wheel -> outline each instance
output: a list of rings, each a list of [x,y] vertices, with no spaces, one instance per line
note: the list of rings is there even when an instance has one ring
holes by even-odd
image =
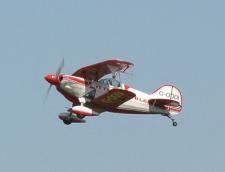
[[[177,122],[173,122],[173,126],[177,126]]]
[[[69,125],[72,123],[71,120],[63,120],[64,124]]]
[[[86,116],[77,114],[77,118],[82,119]]]

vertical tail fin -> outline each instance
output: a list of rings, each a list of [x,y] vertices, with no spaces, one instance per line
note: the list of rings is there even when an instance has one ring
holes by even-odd
[[[157,106],[166,110],[170,113],[168,114],[175,115],[182,111],[182,96],[180,91],[174,86],[170,85],[166,85],[161,87],[151,94],[151,97],[149,101],[149,104],[156,106]]]

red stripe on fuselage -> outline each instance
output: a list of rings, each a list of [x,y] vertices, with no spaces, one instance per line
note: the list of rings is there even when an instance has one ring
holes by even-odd
[[[89,85],[89,82],[84,79],[79,77],[71,76],[66,75],[66,77],[64,74],[63,78],[73,81],[74,81],[80,84],[85,85]]]
[[[169,110],[177,112],[181,112],[182,108],[181,107],[177,107],[169,106],[168,105],[167,110]]]

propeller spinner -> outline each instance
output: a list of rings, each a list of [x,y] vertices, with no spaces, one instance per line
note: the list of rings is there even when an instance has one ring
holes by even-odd
[[[52,85],[56,85],[60,83],[61,80],[60,77],[61,72],[64,66],[64,58],[63,58],[61,63],[60,64],[60,65],[57,70],[55,74],[49,74],[44,77],[46,81],[50,83],[50,84],[47,90],[46,94],[46,98],[47,98],[52,87]]]

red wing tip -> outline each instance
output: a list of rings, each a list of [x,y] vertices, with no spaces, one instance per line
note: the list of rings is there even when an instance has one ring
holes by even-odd
[[[112,62],[125,63],[128,65],[133,66],[135,65],[133,63],[119,58],[115,57],[114,57],[109,60],[105,60],[107,61],[111,62],[110,61]]]

